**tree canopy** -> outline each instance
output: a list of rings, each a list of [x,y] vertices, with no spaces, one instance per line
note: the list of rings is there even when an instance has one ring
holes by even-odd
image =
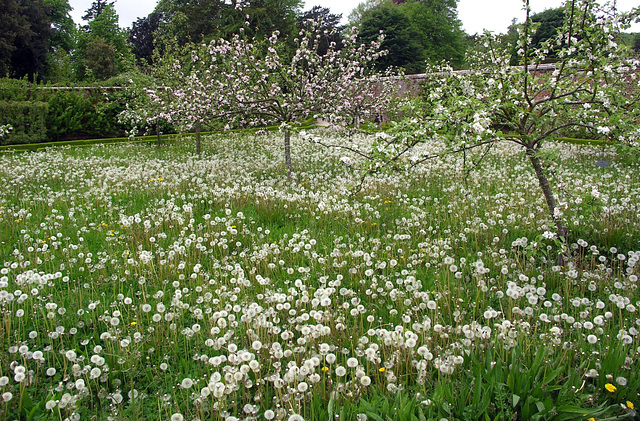
[[[47,60],[50,49],[51,42],[54,32],[51,27],[51,19],[47,11],[47,7],[43,0],[36,0],[28,2],[24,2],[13,0],[1,0],[0,5],[0,20],[3,24],[3,30],[0,36],[0,74],[20,78],[26,76],[33,80],[43,78],[47,69]]]
[[[418,40],[420,35],[415,29],[408,17],[395,6],[391,6],[373,10],[363,21],[360,26],[360,37],[363,42],[370,42],[378,37],[381,32],[385,34],[385,38],[382,44],[382,49],[387,50],[388,54],[378,58],[376,65],[378,69],[386,69],[390,67],[402,68],[408,73],[419,73],[422,69],[422,64],[425,52]]]
[[[165,46],[174,43],[181,47],[191,43],[207,42],[213,39],[220,38],[228,39],[243,26],[247,34],[259,38],[266,39],[276,30],[285,38],[296,33],[296,19],[302,4],[301,0],[236,0],[229,2],[222,0],[201,1],[197,0],[160,0],[153,13],[161,14],[157,35],[160,39],[158,44]]]
[[[153,63],[154,47],[154,34],[159,29],[162,18],[162,13],[154,12],[145,17],[139,18],[133,23],[129,33],[128,41],[139,65],[149,65]]]
[[[13,54],[16,49],[16,39],[25,36],[29,26],[23,13],[23,7],[15,0],[0,0],[0,19],[3,23],[3,31],[0,31],[0,75],[5,76],[9,74],[12,69],[12,58]]]
[[[68,0],[44,0],[44,4],[49,18],[50,25],[52,32],[50,42],[50,50],[54,52],[60,51],[69,52],[74,48],[75,25],[70,15],[72,9]]]
[[[351,12],[348,17],[350,26],[359,26],[363,20],[364,20],[370,15],[373,10],[379,9],[386,6],[390,6],[394,4],[394,0],[365,0],[357,5]]]
[[[423,73],[426,64],[449,63],[455,68],[466,68],[472,64],[465,62],[466,50],[484,49],[476,37],[466,37],[458,17],[456,0],[365,0],[352,11],[348,27],[341,25],[342,16],[322,6],[315,6],[305,11],[301,10],[302,0],[159,0],[155,10],[147,16],[139,18],[126,31],[120,28],[113,0],[94,0],[84,14],[85,25],[75,25],[71,17],[69,0],[0,0],[0,18],[4,26],[0,36],[0,76],[27,77],[32,80],[78,81],[107,78],[138,66],[142,68],[158,64],[155,60],[172,59],[190,50],[193,45],[221,38],[229,40],[242,29],[246,37],[266,41],[275,31],[287,44],[290,55],[295,49],[295,39],[302,30],[308,30],[307,21],[319,22],[313,29],[319,38],[318,53],[325,55],[331,44],[342,49],[342,40],[356,25],[362,41],[373,41],[382,32],[386,36],[382,47],[390,53],[379,58],[376,65],[379,70],[397,66],[408,73]],[[530,16],[532,48],[539,48],[556,34],[568,12],[562,8],[552,8]],[[512,46],[510,64],[517,65],[522,57],[514,43],[524,26],[514,20],[507,34],[501,36],[500,43]],[[640,36],[622,32],[617,40],[640,50]],[[556,46],[549,45],[546,60],[557,61]]]
[[[127,32],[119,27],[119,17],[112,3],[101,6],[96,5],[105,3],[98,0],[87,12],[86,16],[94,17],[81,29],[75,54],[76,62],[76,74],[79,79],[106,79],[130,68],[133,64],[133,57],[127,39]]]
[[[424,58],[431,63],[436,63],[447,61],[455,67],[461,67],[464,62],[465,51],[464,34],[461,28],[461,23],[457,16],[457,0],[415,0],[400,4],[399,8],[409,19],[418,36],[418,41],[424,52]]]
[[[461,28],[461,23],[457,16],[457,0],[417,0],[403,1],[369,0],[358,5],[350,16],[351,22],[359,24],[362,34],[368,38],[374,31],[383,31],[387,38],[383,46],[389,49],[389,56],[384,58],[385,62],[379,65],[392,65],[404,67],[408,72],[421,72],[423,68],[422,62],[426,60],[432,64],[447,61],[457,68],[464,64],[465,46],[465,35]]]
[[[95,0],[92,4],[85,12],[85,15],[81,18],[86,21],[90,21],[94,20],[99,17],[108,6],[113,6],[116,1],[99,0]]]

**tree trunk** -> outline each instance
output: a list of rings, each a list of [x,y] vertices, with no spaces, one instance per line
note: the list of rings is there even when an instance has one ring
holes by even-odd
[[[561,218],[558,217],[555,212],[556,206],[556,201],[541,163],[537,155],[536,149],[531,148],[527,148],[526,153],[534,169],[547,204],[548,209],[556,227],[558,237],[564,240],[565,245],[567,245],[568,229],[563,224]],[[562,266],[564,265],[565,259],[564,255],[561,252],[558,257],[558,264]]]
[[[159,123],[156,124],[157,142],[157,146],[160,147],[161,145],[161,136],[159,127]]]
[[[290,133],[289,129],[285,129],[284,134],[284,142],[285,160],[287,171],[289,185],[292,181],[292,171],[291,156],[290,137]]]
[[[199,120],[196,124],[195,131],[196,129],[196,151],[199,156],[201,153],[201,124]]]

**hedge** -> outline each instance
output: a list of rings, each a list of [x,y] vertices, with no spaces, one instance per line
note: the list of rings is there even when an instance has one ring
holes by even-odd
[[[44,103],[48,106],[44,111],[44,120],[39,127],[43,127],[45,131],[34,132],[34,123],[14,116],[21,113],[16,111],[0,111],[0,124],[11,124],[13,130],[0,144],[17,144],[39,142],[96,138],[102,137],[107,138],[125,135],[126,128],[118,120],[118,114],[124,110],[129,99],[126,93],[119,87],[91,87],[87,88],[65,87],[57,87],[33,84],[23,79],[0,79],[0,102],[5,104],[20,103],[22,107],[32,104],[39,110]],[[10,117],[6,112],[13,113]]]
[[[47,140],[47,128],[46,121],[48,113],[48,104],[43,102],[15,101],[0,101],[0,126],[8,124],[13,128],[6,137],[0,140],[0,144],[4,145],[15,144],[23,144],[43,142]]]

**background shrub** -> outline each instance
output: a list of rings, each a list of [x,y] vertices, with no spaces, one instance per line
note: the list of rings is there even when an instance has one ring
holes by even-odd
[[[121,100],[121,95],[114,94],[100,90],[78,90],[64,91],[60,90],[52,94],[48,100],[49,110],[47,118],[48,134],[49,140],[53,141],[79,139],[123,136],[125,130],[118,120],[118,114],[125,108],[126,103]]]
[[[0,144],[17,144],[34,143],[46,141],[47,137],[47,129],[46,124],[48,105],[43,102],[15,101],[0,101],[0,126],[8,124],[14,129],[6,136],[6,139],[0,139]]]
[[[55,87],[43,84],[34,84],[25,79],[0,79],[0,103],[22,103],[16,108],[12,108],[13,111],[3,111],[1,122],[13,126],[11,136],[5,136],[4,144],[19,144],[39,142],[125,136],[126,127],[118,120],[119,114],[124,110],[131,98],[127,84],[132,78],[126,77],[103,82],[101,87]],[[24,115],[31,115],[32,111],[26,112],[25,108],[30,109],[27,104],[37,104],[34,109],[40,110],[44,102],[48,105],[44,112],[44,122],[36,127],[35,123]],[[44,126],[44,133],[38,130]]]
[[[60,91],[51,97],[48,103],[49,107],[49,111],[47,117],[48,136],[50,140],[61,140],[74,135],[88,134],[85,128],[89,128],[87,120],[91,113],[93,108],[91,102],[82,95],[72,91]]]

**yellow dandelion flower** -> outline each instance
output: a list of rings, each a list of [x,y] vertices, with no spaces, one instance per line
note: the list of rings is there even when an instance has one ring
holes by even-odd
[[[132,326],[138,325],[137,324],[137,322],[134,321],[129,324]]]
[[[608,383],[605,385],[605,389],[610,392],[612,393],[616,391],[617,389],[617,387],[610,383]]]
[[[626,405],[628,408],[633,410],[635,408],[634,404],[630,401],[626,401]]]
[[[386,368],[384,367],[380,367],[378,371],[381,373],[385,372],[386,370]]]
[[[595,421],[595,418],[592,417],[587,420],[588,421]]]
[[[324,372],[326,372],[330,369],[329,368],[325,366],[320,369]]]

